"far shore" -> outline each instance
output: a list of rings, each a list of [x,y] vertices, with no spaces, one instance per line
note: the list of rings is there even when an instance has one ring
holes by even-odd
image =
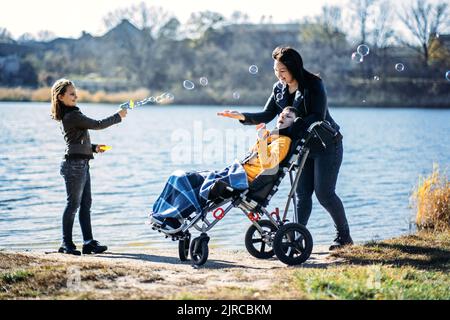
[[[328,98],[328,106],[339,108],[343,107],[352,108],[376,108],[391,109],[395,108],[408,109],[450,109],[450,102],[446,97],[429,99],[424,99],[421,101],[410,101],[402,99],[398,97],[386,97],[383,99],[379,97],[368,97],[362,100],[353,97],[339,98],[334,98],[331,94]],[[107,92],[103,91],[91,92],[84,90],[78,90],[79,99],[79,103],[97,103],[119,105],[132,99],[136,101],[142,100],[151,96],[157,97],[165,93],[163,92],[154,92],[151,94],[149,90],[142,88],[137,90],[118,92]],[[0,88],[0,102],[35,102],[50,103],[50,88],[45,87],[36,89],[26,88]],[[249,103],[245,99],[235,100],[231,99],[215,98],[203,95],[196,97],[191,97],[188,99],[176,98],[181,95],[180,92],[175,92],[175,100],[171,102],[170,101],[162,100],[161,104],[212,106],[228,106],[232,105],[247,106],[255,106],[255,103]],[[260,103],[264,104],[265,100]]]

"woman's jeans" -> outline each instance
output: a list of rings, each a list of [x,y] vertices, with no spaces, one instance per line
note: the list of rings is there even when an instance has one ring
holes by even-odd
[[[84,241],[87,241],[93,239],[92,233],[90,211],[92,202],[91,193],[91,188],[89,168],[89,160],[81,159],[68,159],[63,161],[62,160],[60,172],[65,181],[67,197],[67,203],[63,215],[62,223],[63,229],[63,243],[68,244],[72,243],[72,231],[76,212],[79,208],[79,219]]]
[[[325,150],[317,153],[310,153],[302,172],[297,189],[297,202],[298,222],[303,225],[307,225],[312,209],[312,195],[314,191],[319,202],[330,214],[337,230],[342,235],[349,234],[349,228],[342,202],[335,192],[336,183],[343,156],[343,149],[342,140],[329,144]]]

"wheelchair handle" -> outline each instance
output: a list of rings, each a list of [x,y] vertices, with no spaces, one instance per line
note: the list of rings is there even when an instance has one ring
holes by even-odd
[[[324,122],[322,121],[318,121],[313,123],[308,127],[307,131],[310,133],[311,133],[313,129],[317,126],[319,126]]]

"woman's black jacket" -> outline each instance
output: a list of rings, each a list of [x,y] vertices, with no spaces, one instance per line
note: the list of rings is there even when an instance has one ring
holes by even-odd
[[[302,120],[295,122],[293,129],[294,136],[300,137],[311,124],[317,121],[321,121],[326,120],[337,132],[341,128],[332,118],[329,112],[327,104],[327,97],[324,85],[320,78],[316,78],[308,81],[308,86],[303,89],[303,94],[300,88],[295,92],[295,97],[292,106],[297,109]],[[288,106],[288,100],[289,96],[288,87],[280,88],[278,82],[274,84],[272,93],[267,102],[262,112],[254,113],[243,113],[246,119],[240,122],[246,125],[254,125],[262,123],[268,123],[273,120],[276,116],[282,112],[284,108]],[[313,144],[321,144],[318,138]],[[326,140],[328,137],[320,137]],[[282,98],[280,99],[280,93],[282,94]]]

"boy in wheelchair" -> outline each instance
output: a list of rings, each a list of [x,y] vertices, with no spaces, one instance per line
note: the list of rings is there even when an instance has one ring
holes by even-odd
[[[258,126],[258,138],[251,151],[240,163],[236,161],[231,165],[220,171],[206,172],[193,172],[175,171],[168,179],[163,191],[154,204],[151,215],[151,222],[164,230],[175,230],[181,226],[181,222],[195,212],[200,213],[208,200],[215,200],[227,193],[226,185],[236,190],[246,190],[255,178],[268,172],[279,165],[288,154],[292,142],[291,135],[292,125],[298,114],[296,109],[292,107],[286,107],[278,117],[275,129],[270,132],[265,129],[265,125]]]

